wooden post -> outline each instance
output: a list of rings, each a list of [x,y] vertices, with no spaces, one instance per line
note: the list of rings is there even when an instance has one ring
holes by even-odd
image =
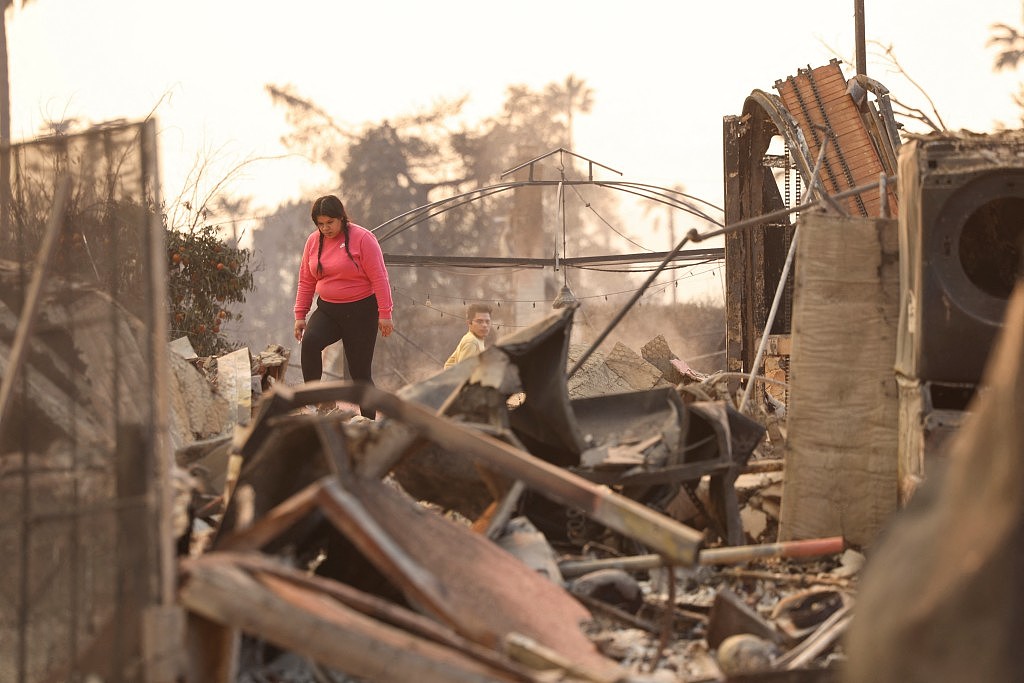
[[[787,446],[779,539],[786,540],[842,535],[854,546],[869,545],[897,508],[898,392],[894,369],[899,301],[898,250],[896,220],[886,219],[841,218],[811,213],[801,217],[794,306]]]

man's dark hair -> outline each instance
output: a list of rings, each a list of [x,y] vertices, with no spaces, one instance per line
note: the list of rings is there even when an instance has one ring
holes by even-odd
[[[471,322],[477,313],[483,313],[492,314],[492,308],[490,305],[482,303],[471,303],[467,308],[466,320]]]

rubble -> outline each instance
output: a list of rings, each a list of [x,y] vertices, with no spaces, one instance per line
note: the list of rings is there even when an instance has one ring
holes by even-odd
[[[24,265],[0,260],[4,371],[0,411],[10,438],[0,477],[13,516],[4,540],[23,555],[6,566],[5,597],[19,613],[2,621],[0,672],[30,678],[262,683],[268,680],[702,682],[815,681],[1015,680],[1021,606],[1020,414],[1024,309],[1015,233],[962,240],[959,254],[998,296],[1019,281],[983,389],[974,383],[1001,322],[999,296],[976,310],[938,292],[927,269],[952,256],[943,196],[990,199],[984,216],[951,227],[1016,225],[1011,194],[1021,142],[1016,134],[958,158],[973,135],[939,136],[931,156],[900,155],[900,185],[891,181],[898,140],[884,88],[861,75],[848,84],[834,63],[776,84],[781,99],[754,90],[738,117],[725,117],[727,322],[725,373],[698,374],[658,336],[637,352],[618,342],[606,353],[569,344],[574,303],[449,370],[392,394],[372,386],[334,382],[285,386],[288,351],[277,345],[199,359],[184,338],[171,342],[171,385],[165,388],[164,340],[155,293],[124,286],[124,301],[46,270],[65,199],[56,197],[29,290]],[[802,215],[791,321],[775,320],[797,245],[792,213]],[[835,131],[801,102],[819,84],[832,93],[817,104],[843,124]],[[810,203],[789,204],[791,173],[806,181]],[[870,545],[913,493],[911,505],[874,547]],[[1010,255],[993,279],[985,255]],[[764,153],[781,133],[787,158]],[[785,202],[772,178],[780,167],[787,177]],[[378,419],[366,420],[348,408],[374,406]],[[923,168],[952,170],[940,183]],[[866,89],[875,93],[879,111],[865,106]]]
[[[851,579],[808,571],[805,559],[791,559],[767,541],[771,522],[761,531],[748,527],[752,511],[776,521],[782,462],[763,458],[764,427],[738,412],[720,395],[720,379],[693,372],[659,340],[645,347],[648,359],[619,344],[612,355],[591,355],[587,392],[569,390],[571,308],[497,344],[481,356],[393,394],[368,386],[330,382],[290,387],[280,381],[289,358],[279,346],[253,356],[246,348],[215,358],[199,358],[180,340],[172,344],[170,398],[175,491],[171,529],[180,559],[177,603],[188,612],[188,648],[182,663],[188,681],[257,681],[273,672],[280,680],[313,681],[350,676],[373,680],[586,680],[593,681],[724,680],[716,650],[706,635],[723,624],[712,608],[723,590],[771,623],[770,609],[791,593],[816,587],[849,592]],[[807,671],[819,669],[836,640],[820,637],[823,644],[796,662]],[[356,418],[338,405],[374,404],[378,420]]]
[[[594,353],[583,368],[590,396],[572,396],[564,376],[572,361],[568,341],[571,308],[497,344],[483,354],[393,395],[371,386],[328,381],[294,388],[275,383],[259,398],[249,424],[180,454],[202,452],[192,463],[237,463],[237,473],[215,479],[225,487],[206,519],[215,523],[181,560],[181,601],[194,614],[192,680],[228,680],[208,675],[246,663],[239,680],[292,659],[284,680],[313,681],[329,670],[372,680],[467,680],[724,681],[729,671],[818,670],[847,622],[837,620],[807,648],[784,660],[802,639],[780,625],[793,621],[793,610],[781,611],[787,596],[814,590],[831,595],[853,591],[850,579],[836,577],[843,538],[763,544],[743,525],[753,511],[776,520],[782,462],[750,461],[766,430],[720,401],[702,401],[644,358],[619,346],[610,359]],[[716,390],[670,353],[662,340],[649,345],[660,365],[707,396]],[[356,419],[340,410],[306,413],[302,406],[340,403],[373,405],[379,420]],[[749,637],[773,634],[768,658],[748,657]],[[723,616],[725,604],[746,615],[743,627]],[[562,390],[552,390],[551,377],[562,373]],[[806,563],[817,561],[827,570],[810,572]],[[212,382],[219,363],[204,364]]]

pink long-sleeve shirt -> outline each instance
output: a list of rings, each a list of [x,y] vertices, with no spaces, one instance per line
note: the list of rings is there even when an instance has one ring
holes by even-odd
[[[393,304],[388,275],[379,243],[371,232],[360,226],[350,222],[348,239],[352,260],[346,252],[344,234],[325,239],[320,258],[322,273],[317,275],[317,257],[320,233],[317,229],[306,240],[299,269],[297,292],[294,312],[296,320],[304,320],[311,307],[314,294],[326,301],[334,303],[346,303],[359,301],[375,293],[377,299],[379,319],[391,319]]]

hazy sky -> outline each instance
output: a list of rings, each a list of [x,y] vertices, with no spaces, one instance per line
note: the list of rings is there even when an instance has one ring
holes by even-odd
[[[225,0],[35,0],[8,15],[14,138],[18,141],[37,135],[45,121],[72,117],[94,122],[120,118],[139,120],[157,107],[165,197],[176,193],[197,156],[211,157],[225,169],[249,157],[284,154],[278,138],[287,130],[281,110],[273,107],[263,85],[290,83],[344,124],[360,125],[427,107],[437,99],[470,95],[469,119],[498,113],[507,85],[521,83],[536,88],[573,74],[594,89],[594,110],[577,118],[574,151],[623,172],[625,180],[676,185],[715,204],[722,204],[722,116],[740,113],[746,95],[835,56],[854,61],[853,0],[796,0],[712,2],[634,0],[628,3],[522,0],[518,2],[379,0],[374,2]],[[988,131],[998,122],[1019,125],[1011,98],[1020,76],[992,72],[994,50],[985,46],[993,22],[1021,24],[1021,4],[1012,0],[866,0],[867,39],[892,46],[905,69],[931,96],[949,127]],[[252,164],[232,189],[267,207],[329,187],[335,175],[299,159]],[[876,46],[869,46],[868,72],[899,98],[924,107],[925,101],[910,84],[887,69]]]

